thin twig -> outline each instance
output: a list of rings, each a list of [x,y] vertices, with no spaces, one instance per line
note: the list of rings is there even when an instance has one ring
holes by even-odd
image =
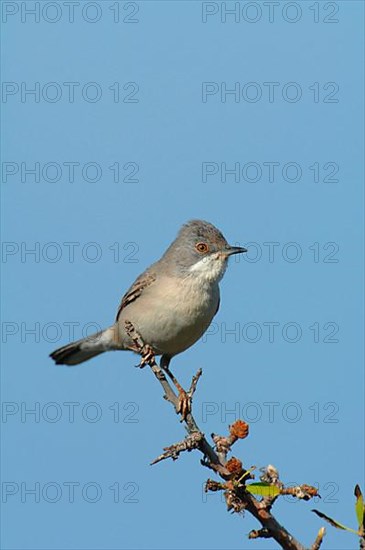
[[[313,544],[310,550],[319,550],[322,543],[324,537],[326,533],[326,531],[324,527],[321,527]]]
[[[191,385],[187,393],[190,398],[191,399],[192,399],[196,389],[198,381],[202,374],[202,370],[201,367],[193,377],[192,380]]]
[[[203,434],[199,432],[195,432],[191,434],[188,434],[184,440],[163,449],[165,452],[152,461],[151,465],[155,464],[165,459],[170,458],[176,460],[181,452],[186,451],[190,452],[190,451],[199,447],[199,444],[203,436]]]
[[[266,538],[272,538],[272,536],[268,530],[265,528],[261,528],[263,529],[249,531],[251,532],[249,533],[248,537],[249,539]]]

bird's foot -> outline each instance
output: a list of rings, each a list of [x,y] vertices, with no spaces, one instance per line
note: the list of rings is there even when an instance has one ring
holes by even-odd
[[[178,391],[178,402],[177,413],[180,413],[182,417],[180,421],[185,421],[187,417],[192,411],[192,399],[196,389],[197,384],[199,379],[202,374],[202,369],[199,369],[196,374],[192,379],[191,385],[187,393],[177,381],[174,377],[174,384]]]
[[[151,346],[147,345],[142,346],[144,347],[138,352],[141,354],[141,360],[138,366],[139,368],[143,368],[147,365],[151,365],[156,362],[155,361],[155,356],[154,351]]]
[[[178,388],[178,403],[176,411],[179,414],[181,414],[181,422],[186,420],[187,416],[191,413],[192,405],[192,401],[190,393],[185,391],[180,385]]]

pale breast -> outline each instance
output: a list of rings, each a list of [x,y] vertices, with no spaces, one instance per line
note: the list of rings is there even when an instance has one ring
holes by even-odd
[[[157,354],[175,355],[183,351],[195,343],[203,334],[211,322],[217,310],[219,302],[219,284],[199,284],[192,276],[184,279],[173,279],[165,278],[147,288],[139,298],[125,308],[121,313],[119,320],[121,330],[126,318],[132,322],[146,343],[150,344],[155,350]]]

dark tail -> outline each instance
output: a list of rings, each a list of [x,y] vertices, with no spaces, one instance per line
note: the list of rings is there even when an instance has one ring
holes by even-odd
[[[54,360],[56,364],[63,364],[71,366],[79,364],[92,358],[106,351],[120,349],[115,342],[115,331],[114,327],[110,327],[102,331],[97,333],[86,338],[73,342],[58,349],[51,353],[50,357]]]

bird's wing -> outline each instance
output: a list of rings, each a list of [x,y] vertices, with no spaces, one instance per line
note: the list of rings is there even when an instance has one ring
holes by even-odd
[[[116,321],[117,322],[121,312],[125,307],[134,301],[143,293],[144,289],[151,285],[156,279],[155,273],[153,271],[147,270],[138,277],[129,289],[123,296],[117,312]]]

